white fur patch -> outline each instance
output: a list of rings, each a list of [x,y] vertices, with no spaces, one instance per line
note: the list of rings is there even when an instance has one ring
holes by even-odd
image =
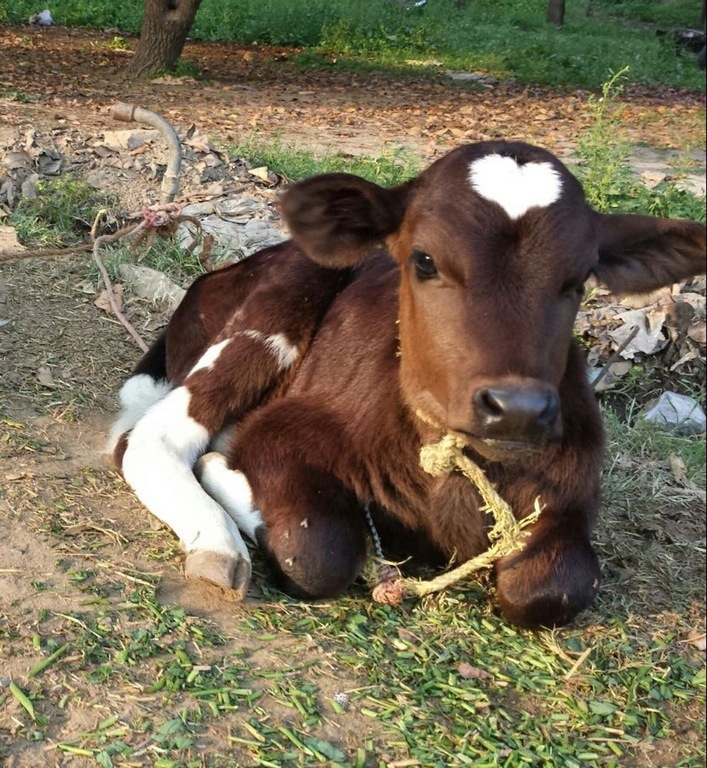
[[[224,456],[217,453],[208,453],[199,460],[197,471],[201,483],[207,493],[223,507],[241,531],[254,541],[256,529],[264,524],[260,511],[253,505],[251,488],[245,476],[242,472],[229,469]]]
[[[532,208],[547,207],[558,200],[562,192],[562,179],[557,170],[548,162],[536,162],[520,165],[511,157],[494,154],[489,154],[469,164],[469,183],[480,196],[501,206],[512,220],[518,219]]]
[[[299,352],[296,346],[290,344],[285,334],[279,333],[278,334],[266,335],[256,330],[247,330],[240,333],[245,336],[262,342],[275,357],[281,370],[285,370],[291,366],[298,358]]]
[[[157,517],[174,531],[186,551],[204,550],[234,557],[247,555],[245,545],[234,523],[219,505],[203,491],[192,470],[193,464],[206,447],[210,436],[204,427],[188,415],[191,395],[186,387],[178,387],[151,408],[135,426],[130,435],[122,466],[124,477],[142,503]]]
[[[165,397],[171,389],[171,385],[165,380],[156,380],[147,374],[138,374],[128,379],[121,388],[119,398],[122,409],[111,428],[105,452],[112,453],[122,435],[132,429],[150,408]]]
[[[225,347],[231,343],[231,339],[227,339],[211,346],[205,351],[197,362],[190,371],[189,374],[190,375],[200,370],[212,370],[215,364]]]

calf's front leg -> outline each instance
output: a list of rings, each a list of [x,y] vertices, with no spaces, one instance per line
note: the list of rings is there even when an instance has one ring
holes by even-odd
[[[603,449],[603,432],[596,399],[588,383],[584,361],[577,347],[573,344],[566,374],[560,388],[563,416],[563,436],[559,442],[549,446],[532,462],[505,469],[499,478],[499,491],[515,510],[531,511],[537,498],[543,508],[540,518],[533,527],[524,549],[519,553],[500,559],[496,565],[498,601],[505,616],[514,623],[530,628],[559,626],[568,623],[594,600],[600,580],[600,568],[590,540],[598,506],[600,467]]]
[[[521,552],[501,559],[496,563],[497,597],[502,612],[509,621],[526,628],[552,627],[567,624],[581,611],[588,607],[596,595],[600,579],[599,562],[589,540],[588,533],[566,518],[558,523],[548,513],[547,520],[541,518]]]
[[[347,445],[343,430],[332,414],[311,399],[301,395],[268,404],[240,427],[226,465],[218,460],[209,462],[201,482],[229,511],[243,532],[256,541],[263,552],[279,588],[295,597],[312,600],[337,597],[360,575],[367,556],[367,528],[362,507],[354,492],[339,479],[334,469]]]
[[[124,438],[126,442],[121,468],[124,477],[142,503],[177,535],[186,554],[185,573],[188,578],[201,578],[224,588],[234,589],[244,597],[250,581],[251,563],[248,551],[236,525],[220,506],[203,491],[192,471],[196,459],[205,451],[211,436],[210,431],[189,414],[191,395],[188,387],[182,386],[172,390],[147,411]]]

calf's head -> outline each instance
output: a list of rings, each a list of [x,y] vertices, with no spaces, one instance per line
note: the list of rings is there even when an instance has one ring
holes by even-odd
[[[521,143],[488,142],[464,146],[443,157],[414,180],[388,190],[349,174],[327,174],[296,184],[283,196],[282,209],[295,241],[316,262],[333,268],[353,266],[382,241],[400,266],[399,323],[402,392],[407,404],[421,416],[465,437],[469,444],[489,459],[508,458],[562,437],[562,415],[558,389],[567,365],[573,324],[587,278],[592,275],[616,292],[646,292],[705,271],[705,227],[697,223],[648,217],[598,214],[586,203],[581,185],[552,153]]]

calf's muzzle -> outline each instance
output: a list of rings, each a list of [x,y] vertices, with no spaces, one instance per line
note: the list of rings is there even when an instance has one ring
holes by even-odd
[[[542,382],[534,380],[518,382],[502,380],[477,388],[472,397],[475,421],[474,436],[478,438],[512,443],[541,445],[559,438],[561,434],[560,405],[558,394],[554,388]]]

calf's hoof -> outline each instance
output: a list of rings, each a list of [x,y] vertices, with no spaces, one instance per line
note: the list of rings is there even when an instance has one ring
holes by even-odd
[[[251,563],[245,557],[229,555],[205,550],[193,550],[187,554],[185,565],[185,575],[187,579],[200,579],[225,589],[233,590],[238,593],[240,599],[244,599],[247,593],[251,576]]]

